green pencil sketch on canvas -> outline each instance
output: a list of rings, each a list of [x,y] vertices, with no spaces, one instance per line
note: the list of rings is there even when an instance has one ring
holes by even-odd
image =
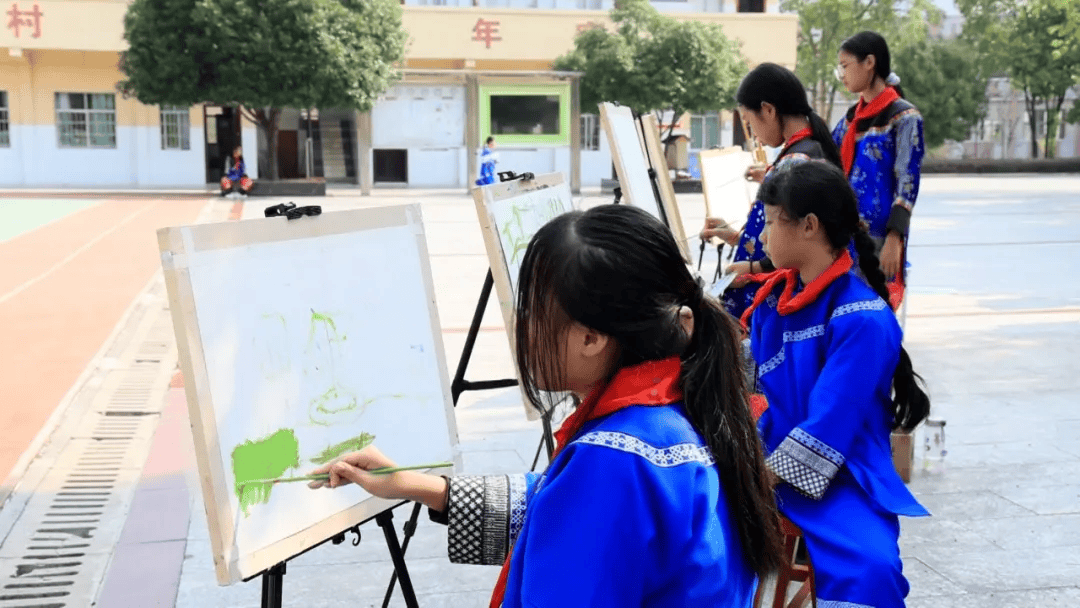
[[[317,359],[312,371],[321,379],[325,379],[329,386],[309,402],[309,418],[312,423],[327,426],[350,421],[363,411],[357,396],[340,382],[334,360],[342,354],[342,344],[347,340],[347,336],[338,332],[337,325],[331,314],[311,309],[308,346],[310,353]]]

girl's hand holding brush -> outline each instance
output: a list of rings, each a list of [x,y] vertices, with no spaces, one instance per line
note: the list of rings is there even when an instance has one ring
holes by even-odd
[[[352,452],[314,470],[311,474],[329,474],[329,479],[312,481],[308,487],[315,488],[327,487],[334,488],[351,483],[355,483],[374,496],[387,499],[400,499],[419,502],[437,511],[445,511],[448,491],[448,484],[445,478],[416,471],[401,471],[390,473],[372,472],[379,469],[396,468],[396,463],[384,455],[375,446],[368,446],[359,451]]]

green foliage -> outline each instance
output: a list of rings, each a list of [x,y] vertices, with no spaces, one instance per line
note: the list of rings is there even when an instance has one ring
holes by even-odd
[[[190,105],[201,102],[243,105],[250,108],[271,107],[335,107],[368,110],[395,78],[394,64],[403,60],[406,35],[402,27],[400,5],[390,0],[133,0],[125,19],[125,37],[131,47],[120,58],[125,77],[118,88],[147,104]]]
[[[1047,119],[1044,155],[1052,156],[1054,138],[1066,94],[1070,88],[1080,82],[1080,37],[1076,37],[1076,24],[1080,19],[1080,6],[1073,0],[1032,0],[1020,7],[1007,37],[1008,51],[1005,63],[1013,85],[1025,92],[1032,131],[1032,156],[1037,156],[1035,111],[1042,102]]]
[[[893,62],[903,67],[903,87],[906,98],[917,106],[924,119],[924,135],[927,147],[936,147],[948,140],[962,141],[966,139],[972,128],[985,116],[987,77],[980,69],[977,52],[961,40],[938,41],[923,40],[898,49],[894,54]]]
[[[143,103],[189,106],[197,103],[238,104],[248,109],[273,142],[276,138],[276,120],[281,108],[333,107],[368,111],[396,77],[395,65],[403,59],[406,34],[402,26],[400,5],[394,0],[133,0],[125,16],[125,36],[130,48],[121,55],[120,67],[126,76],[117,89]],[[271,165],[275,150],[271,144]]]
[[[603,102],[617,102],[640,113],[671,110],[677,118],[685,112],[702,113],[733,107],[733,94],[747,68],[736,44],[725,36],[720,25],[678,20],[658,13],[646,0],[624,0],[610,13],[615,25],[615,33],[599,28],[583,31],[576,37],[574,50],[554,61],[555,70],[582,71],[581,102],[585,112]]]
[[[886,37],[892,51],[924,40],[927,36],[927,24],[935,22],[940,18],[940,13],[929,0],[913,0],[909,3],[898,0],[782,0],[781,10],[798,13],[799,26],[796,73],[811,92],[812,104],[817,112],[827,119],[831,114],[836,92],[842,88],[833,71],[838,62],[837,57],[841,43],[847,38],[863,30],[877,31]],[[894,58],[893,67],[906,81],[907,67],[902,68]]]
[[[964,24],[961,36],[978,54],[980,63],[985,71],[992,75],[1004,75],[1007,71],[1010,43],[1021,3],[1019,0],[955,0],[958,9],[964,17]]]

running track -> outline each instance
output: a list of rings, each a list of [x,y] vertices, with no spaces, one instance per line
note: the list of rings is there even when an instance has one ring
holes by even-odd
[[[0,459],[0,481],[5,480],[24,451],[103,344],[134,299],[160,268],[156,232],[160,227],[193,223],[209,199],[200,197],[170,199],[113,197],[97,199],[90,205],[70,205],[70,209],[48,219],[27,222],[26,230],[0,242]],[[52,200],[39,200],[41,205],[57,204]]]

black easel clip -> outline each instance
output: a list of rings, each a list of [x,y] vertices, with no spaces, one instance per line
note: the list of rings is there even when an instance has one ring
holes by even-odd
[[[314,205],[297,207],[294,203],[290,202],[276,205],[265,208],[264,215],[266,218],[284,216],[289,220],[293,220],[305,216],[316,216],[321,215],[322,211],[321,206]]]
[[[516,174],[512,171],[506,171],[504,172],[498,172],[498,176],[501,182],[505,182],[517,180],[527,181],[531,181],[535,179],[534,173],[528,172],[520,174]]]
[[[355,538],[352,542],[352,546],[359,546],[361,539],[361,535],[359,525],[356,525],[339,533],[332,538],[332,544],[339,545],[345,542],[346,538],[346,533],[351,533],[355,534]]]

